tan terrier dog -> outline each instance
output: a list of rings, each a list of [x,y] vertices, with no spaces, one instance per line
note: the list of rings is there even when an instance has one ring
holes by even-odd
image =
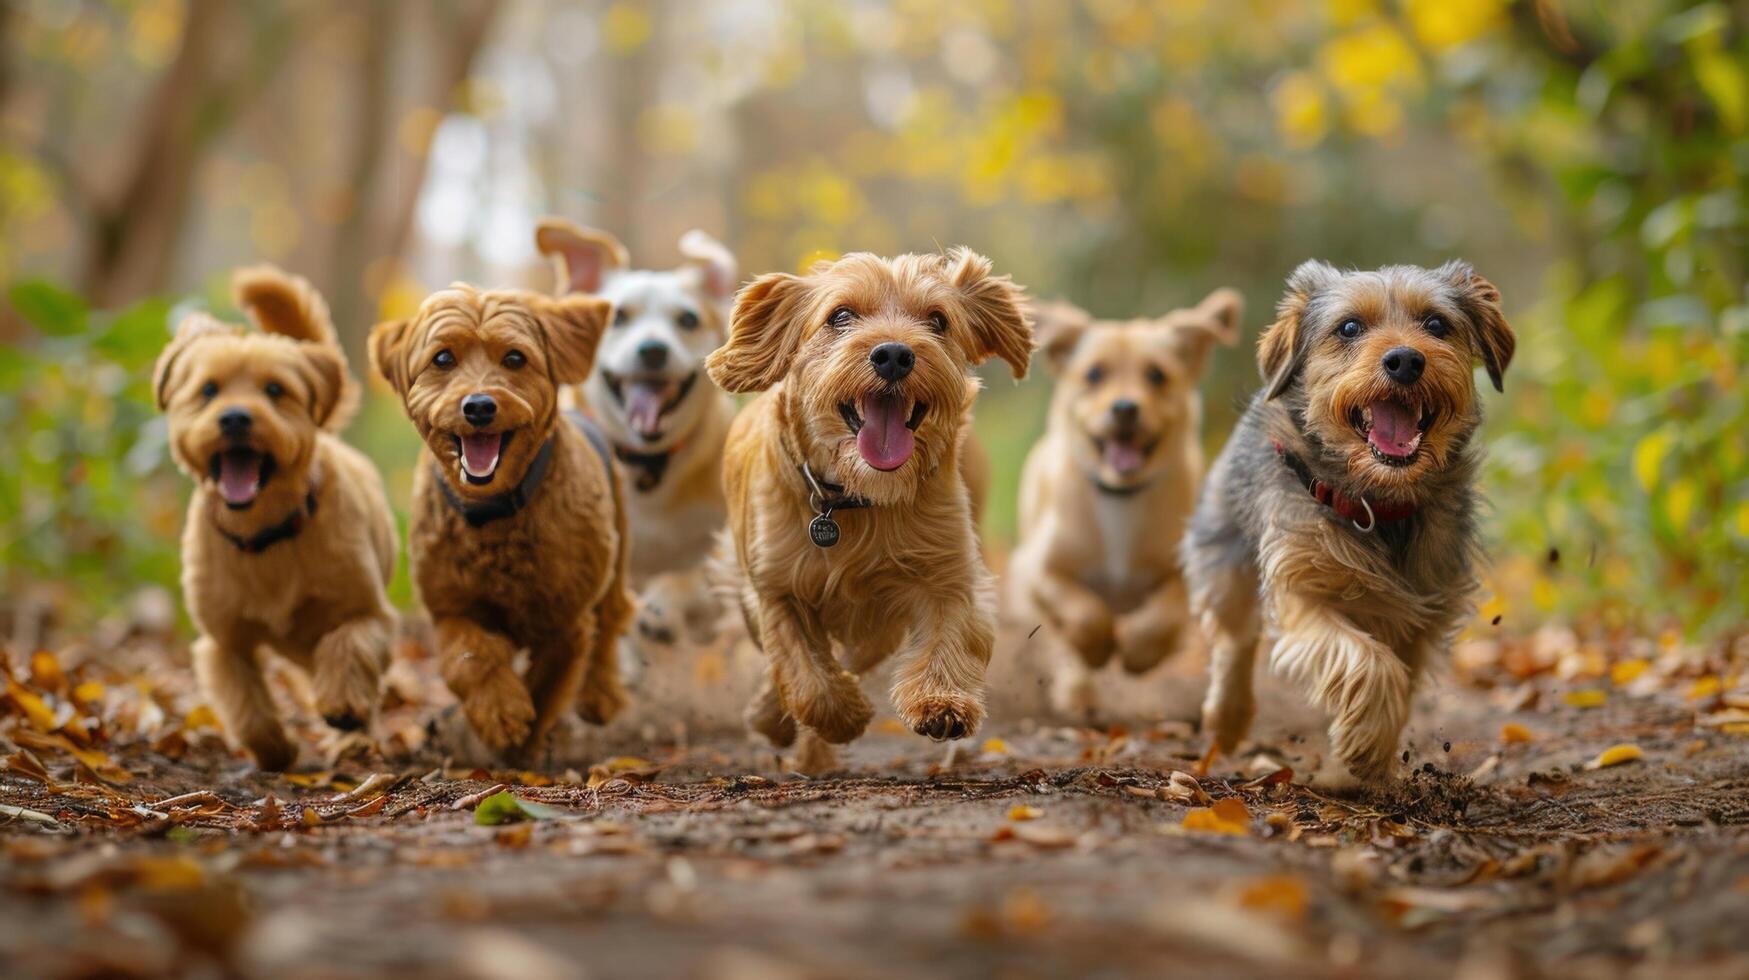
[[[473,729],[490,751],[524,759],[538,749],[561,712],[576,699],[580,716],[597,725],[612,719],[624,705],[614,649],[633,611],[626,587],[629,544],[621,490],[601,435],[561,415],[559,388],[585,380],[612,305],[591,296],[552,298],[520,291],[487,291],[460,284],[428,296],[412,319],[378,323],[370,337],[371,363],[399,394],[427,449],[415,471],[410,550],[414,583],[434,622],[442,673]],[[521,648],[530,652],[526,676],[519,676],[512,661]]]
[[[171,455],[198,484],[190,503],[182,544],[184,598],[200,634],[192,650],[199,685],[233,741],[244,746],[263,770],[284,770],[298,754],[283,728],[263,674],[260,653],[268,649],[310,672],[317,709],[336,730],[368,729],[376,716],[396,618],[385,594],[396,556],[394,523],[380,476],[367,458],[334,435],[351,417],[358,397],[323,300],[304,280],[263,265],[233,274],[234,300],[262,332],[254,333],[198,313],[187,318],[156,364],[154,384],[158,406],[168,414]]]
[[[938,740],[970,736],[982,720],[984,676],[994,637],[993,585],[981,556],[960,463],[978,383],[969,368],[994,356],[1007,361],[1017,379],[1025,374],[1033,344],[1020,289],[977,254],[958,247],[943,255],[904,255],[888,260],[863,252],[819,264],[807,275],[767,274],[744,288],[735,302],[729,342],[707,361],[711,377],[727,391],[766,392],[735,419],[727,445],[724,480],[730,510],[729,531],[747,626],[770,661],[769,687],[749,710],[749,724],[781,747],[795,740],[798,722],[809,732],[801,766],[816,770],[832,764],[824,743],[845,743],[862,734],[873,713],[857,677],[901,650],[891,699],[904,725]]]
[[[1479,554],[1474,483],[1480,454],[1473,440],[1482,416],[1471,364],[1480,361],[1497,390],[1514,352],[1515,338],[1501,311],[1499,292],[1465,263],[1454,261],[1434,271],[1405,265],[1351,273],[1311,260],[1292,273],[1275,322],[1259,342],[1258,359],[1266,387],[1254,397],[1214,466],[1183,546],[1192,604],[1210,648],[1211,676],[1202,716],[1216,748],[1230,753],[1245,735],[1253,715],[1253,662],[1260,631],[1271,639],[1270,665],[1297,684],[1327,713],[1333,761],[1324,774],[1336,783],[1382,780],[1391,773],[1415,684],[1425,669],[1442,659],[1471,612]]]
[[[1056,380],[1046,434],[1027,456],[1020,487],[1020,540],[1007,571],[1014,608],[1031,611],[1045,628],[1060,659],[1052,688],[1052,703],[1059,712],[1085,719],[1096,710],[1092,673],[1116,657],[1127,673],[1142,674],[1176,650],[1188,618],[1188,602],[1179,562],[1179,546],[1203,473],[1199,384],[1215,344],[1232,345],[1237,339],[1243,299],[1235,291],[1222,288],[1196,306],[1153,319],[1098,321],[1067,303],[1040,308],[1035,329]]]
[[[704,359],[726,340],[730,304],[738,283],[736,261],[727,249],[702,231],[690,231],[680,239],[681,265],[673,270],[631,269],[625,248],[612,235],[549,217],[536,227],[537,248],[557,261],[560,293],[596,294],[614,304],[614,317],[603,338],[590,377],[579,389],[590,412],[610,441],[632,489],[627,501],[632,540],[631,583],[640,596],[636,630],[627,637],[626,667],[642,667],[645,644],[706,643],[713,639],[723,606],[706,579],[705,560],[727,517],[721,482],[723,444],[736,409],[731,398],[704,377]]]

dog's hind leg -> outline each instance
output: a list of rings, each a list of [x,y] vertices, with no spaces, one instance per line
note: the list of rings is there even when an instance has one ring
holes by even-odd
[[[1248,566],[1228,566],[1209,570],[1190,598],[1191,608],[1202,629],[1209,653],[1209,681],[1202,708],[1202,730],[1212,738],[1215,749],[1231,754],[1247,734],[1255,714],[1254,665],[1259,635],[1257,578]]]
[[[490,750],[500,754],[524,743],[536,718],[535,705],[522,678],[517,676],[512,662],[517,648],[507,637],[461,617],[437,618],[435,625],[442,674],[451,691],[456,695],[471,726]]]
[[[389,661],[389,647],[395,626],[387,614],[361,617],[344,623],[322,637],[314,648],[311,670],[316,706],[329,726],[342,731],[370,728],[374,723],[381,698],[381,680]]]
[[[1368,782],[1388,776],[1411,705],[1412,677],[1408,666],[1387,646],[1352,623],[1346,616],[1329,608],[1322,597],[1284,592],[1276,597],[1276,614],[1281,632],[1270,658],[1274,669],[1297,682],[1328,715],[1331,751],[1355,778]]]
[[[855,676],[844,670],[833,657],[832,645],[817,615],[789,597],[762,598],[758,611],[762,646],[769,658],[782,702],[799,723],[816,731],[827,742],[841,744],[862,735],[874,712],[863,693]]]
[[[262,770],[281,771],[289,768],[296,758],[297,750],[286,734],[260,668],[259,655],[253,642],[239,642],[223,646],[212,637],[201,636],[192,648],[193,663],[202,695],[210,704],[232,740],[246,749]]]
[[[911,648],[904,653],[896,669],[891,699],[903,722],[917,733],[939,740],[963,738],[975,733],[983,717],[984,677],[994,644],[993,600],[987,586],[959,600],[937,598],[925,607],[915,626]]]

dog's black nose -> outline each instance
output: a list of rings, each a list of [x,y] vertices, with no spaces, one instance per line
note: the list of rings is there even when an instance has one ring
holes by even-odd
[[[1135,422],[1139,416],[1140,404],[1130,399],[1119,399],[1111,404],[1109,411],[1114,420],[1123,424],[1129,424]]]
[[[896,382],[906,377],[912,371],[915,361],[914,351],[908,345],[898,342],[887,342],[878,345],[870,352],[869,359],[878,375],[889,382]]]
[[[1396,382],[1404,385],[1411,384],[1418,380],[1424,371],[1426,360],[1424,355],[1418,350],[1408,347],[1397,347],[1387,352],[1382,359],[1382,364],[1387,374]]]
[[[471,424],[477,427],[489,425],[495,417],[497,408],[496,402],[490,395],[475,393],[464,398],[461,408],[465,419]]]
[[[668,346],[658,341],[646,341],[639,344],[635,351],[640,365],[645,369],[652,371],[660,370],[666,366],[669,355]]]
[[[223,436],[234,438],[238,438],[248,435],[252,425],[252,417],[248,411],[240,408],[232,408],[223,412],[218,419],[218,425]]]

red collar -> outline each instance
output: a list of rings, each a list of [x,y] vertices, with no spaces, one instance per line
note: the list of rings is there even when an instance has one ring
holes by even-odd
[[[1362,531],[1372,531],[1378,524],[1400,522],[1419,511],[1418,504],[1407,502],[1389,502],[1373,503],[1362,497],[1350,497],[1331,485],[1316,478],[1302,459],[1290,451],[1280,441],[1271,441],[1277,456],[1296,476],[1299,481],[1318,502],[1330,508]]]

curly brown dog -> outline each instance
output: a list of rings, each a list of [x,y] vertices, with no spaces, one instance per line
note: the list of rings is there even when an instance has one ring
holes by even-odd
[[[712,378],[727,391],[766,392],[737,417],[730,431],[723,474],[729,507],[729,531],[747,626],[770,660],[770,684],[748,713],[751,726],[782,746],[795,739],[797,722],[810,733],[802,766],[818,770],[832,764],[824,743],[845,743],[861,735],[873,714],[856,678],[901,650],[891,699],[905,725],[932,738],[962,738],[976,731],[983,714],[983,683],[994,635],[993,583],[980,554],[968,492],[959,471],[978,383],[968,368],[994,356],[1007,361],[1017,379],[1025,374],[1033,344],[1021,292],[1007,277],[992,276],[989,260],[960,247],[942,255],[903,255],[891,260],[860,252],[817,266],[807,275],[765,274],[742,290],[733,309],[729,342],[706,363]]]
[[[255,334],[199,313],[187,318],[156,364],[154,383],[158,404],[168,415],[170,447],[177,465],[197,481],[182,540],[184,598],[200,634],[192,650],[200,687],[229,734],[266,770],[286,769],[298,754],[283,728],[262,671],[261,650],[271,650],[310,672],[317,709],[336,730],[366,728],[374,722],[395,619],[385,591],[395,560],[394,523],[380,477],[368,459],[333,435],[350,419],[357,396],[323,299],[304,280],[265,266],[240,270],[232,276],[236,303],[262,331]]]
[[[1498,389],[1516,346],[1496,289],[1461,261],[1433,270],[1404,266],[1349,273],[1312,260],[1292,273],[1276,319],[1259,343],[1258,360],[1266,385],[1252,400],[1210,474],[1183,548],[1192,604],[1211,650],[1211,676],[1202,714],[1217,749],[1230,752],[1247,732],[1253,713],[1253,661],[1260,630],[1271,638],[1270,666],[1298,684],[1327,715],[1333,761],[1324,774],[1337,784],[1389,777],[1417,678],[1444,655],[1471,612],[1478,560],[1475,478],[1480,454],[1473,440],[1482,417],[1472,367],[1479,360]]]
[[[576,699],[580,716],[597,725],[613,718],[625,704],[613,650],[633,611],[626,588],[628,541],[621,491],[602,442],[561,415],[558,388],[585,380],[612,305],[588,295],[553,299],[523,291],[487,291],[460,284],[428,296],[412,319],[381,322],[370,333],[371,363],[399,394],[426,447],[414,478],[410,549],[414,584],[434,623],[442,672],[474,731],[493,753],[523,759],[538,749],[560,713]],[[521,648],[531,653],[526,676],[519,676],[512,661]]]
[[[1065,302],[1041,307],[1035,318],[1040,345],[1056,378],[1047,431],[1027,457],[1020,488],[1020,540],[1006,572],[1015,608],[1031,610],[1044,626],[1058,661],[1051,690],[1053,708],[1082,721],[1097,710],[1092,674],[1114,658],[1132,675],[1149,671],[1177,649],[1190,615],[1178,548],[1203,476],[1200,382],[1215,346],[1236,343],[1243,300],[1235,291],[1222,288],[1195,306],[1152,319],[1100,322]]]

